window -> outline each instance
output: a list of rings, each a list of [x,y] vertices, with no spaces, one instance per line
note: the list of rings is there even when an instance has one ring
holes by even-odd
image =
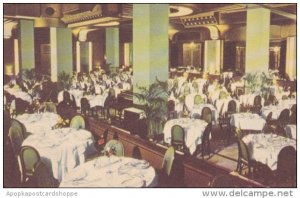
[[[183,43],[183,65],[186,66],[193,66],[196,68],[201,68],[202,66],[202,60],[201,53],[202,55],[201,48],[201,43],[196,43],[193,42],[189,43]]]

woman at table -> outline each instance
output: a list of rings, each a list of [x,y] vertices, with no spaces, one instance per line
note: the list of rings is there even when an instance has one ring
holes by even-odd
[[[75,101],[72,101],[69,92],[65,91],[63,93],[63,101],[60,102],[57,107],[57,111],[60,116],[65,120],[69,119],[69,121],[72,117],[73,111],[76,110],[76,106]]]

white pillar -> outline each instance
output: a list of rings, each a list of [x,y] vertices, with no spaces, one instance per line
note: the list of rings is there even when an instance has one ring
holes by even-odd
[[[297,63],[296,58],[297,60],[297,55],[296,51],[297,41],[296,37],[288,37],[287,40],[286,58],[286,72],[290,78],[291,80],[296,79],[296,67]]]
[[[246,39],[246,60],[245,69],[246,73],[261,71],[268,71],[269,65],[269,55],[270,21],[270,10],[263,8],[258,8],[256,9],[251,9],[247,10],[247,16]]]

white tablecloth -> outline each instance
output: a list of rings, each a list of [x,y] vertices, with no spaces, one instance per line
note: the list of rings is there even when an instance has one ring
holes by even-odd
[[[10,94],[16,97],[28,102],[30,105],[32,102],[33,101],[31,96],[27,93],[22,91],[18,88],[12,88],[5,86],[4,89],[6,91]]]
[[[254,100],[257,95],[258,94],[247,94],[243,95],[240,95],[239,98],[240,103],[246,105],[253,106],[254,104]],[[261,101],[261,105],[264,106],[264,100],[262,97]]]
[[[279,116],[283,109],[284,111],[285,107],[281,106],[277,106],[269,105],[271,106],[266,106],[262,108],[261,113],[262,113],[262,117],[266,119],[270,112],[272,112],[272,119],[278,119]]]
[[[22,145],[26,145],[31,146],[37,149],[41,157],[42,161],[46,163],[49,168],[52,169],[54,178],[55,178],[61,181],[65,174],[80,164],[84,163],[86,154],[95,151],[94,144],[94,140],[92,135],[89,131],[82,129],[78,130],[70,128],[62,128],[49,131],[42,134],[34,134],[27,137],[24,141]]]
[[[191,154],[195,152],[196,148],[196,146],[202,142],[202,136],[207,124],[204,120],[197,119],[183,118],[178,118],[180,119],[175,119],[167,121],[165,124],[163,132],[164,134],[164,140],[165,142],[170,144],[171,142],[171,132],[172,126],[176,125],[180,125],[184,129],[185,133],[185,142],[187,147],[188,147]]]
[[[278,155],[282,148],[286,147],[287,146],[292,146],[296,149],[296,141],[292,139],[279,136],[272,134],[247,134],[243,139],[243,140],[246,144],[248,147],[251,157],[255,160],[265,164],[269,166],[272,170],[276,170],[277,168],[277,163]]]
[[[191,116],[192,118],[194,114],[197,114],[202,115],[202,111],[204,107],[206,107],[210,108],[210,109],[212,112],[212,116],[213,120],[211,121],[215,121],[213,122],[218,123],[218,117],[219,117],[217,109],[212,105],[210,104],[201,104],[199,105],[194,105],[191,111]]]
[[[236,126],[234,127],[239,128],[242,130],[256,130],[261,131],[265,125],[266,121],[260,116],[258,114],[246,113],[235,113],[237,114],[232,114],[230,122],[231,126]]]
[[[239,111],[240,104],[239,101],[236,100],[231,98],[230,96],[229,98],[223,99],[218,99],[215,101],[215,105],[219,115],[224,115],[226,111],[227,113],[228,109],[228,103],[232,100],[234,100],[236,103],[236,109],[238,113]],[[222,107],[223,105],[223,109]]]
[[[296,99],[288,99],[286,100],[280,100],[278,104],[278,106],[286,108],[291,109],[292,106],[297,103]]]
[[[297,126],[295,125],[287,125],[285,128],[286,133],[288,137],[296,140],[296,139],[297,133],[296,135],[297,131]]]
[[[27,132],[29,132],[33,134],[42,134],[51,130],[54,125],[58,123],[60,116],[57,114],[49,112],[42,112],[44,113],[25,114],[19,115],[15,118],[25,125]]]
[[[104,105],[105,101],[108,96],[108,92],[106,91],[101,95],[90,95],[82,96],[88,99],[90,105],[90,109],[91,108],[98,106],[104,107]],[[76,106],[79,106],[81,109],[81,103],[78,103],[80,104]]]
[[[147,161],[134,159],[132,158],[111,156],[110,158],[103,156],[94,159],[79,166],[68,173],[61,183],[59,187],[155,187],[157,184],[157,179],[155,171],[150,165]]]

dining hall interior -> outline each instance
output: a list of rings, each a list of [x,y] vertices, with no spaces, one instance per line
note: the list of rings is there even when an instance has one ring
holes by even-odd
[[[297,3],[191,3],[187,4],[173,3],[156,4],[120,3],[33,3],[3,3],[3,188],[139,188],[223,188],[262,188],[297,187],[297,155],[296,151],[297,107],[296,102],[297,86],[296,59],[297,35]]]

